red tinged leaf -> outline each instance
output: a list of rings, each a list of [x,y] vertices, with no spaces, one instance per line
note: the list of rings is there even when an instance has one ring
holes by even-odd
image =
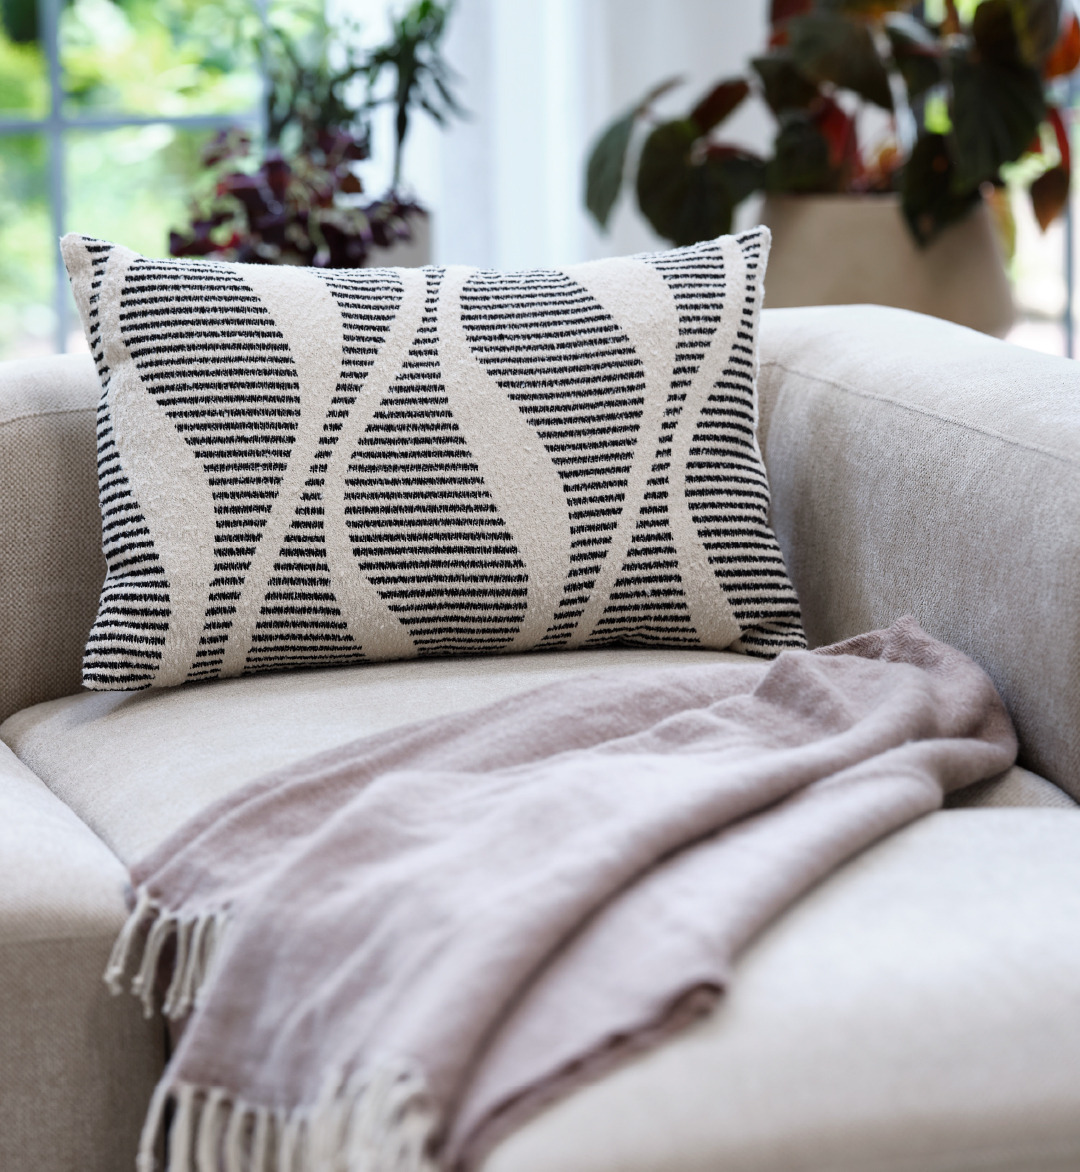
[[[858,159],[858,149],[855,122],[832,98],[825,98],[812,118],[828,144],[829,165],[835,169],[851,169],[856,166]]]
[[[1047,171],[1033,182],[1030,191],[1033,209],[1041,229],[1045,231],[1064,209],[1067,203],[1070,184],[1068,171],[1059,164]]]
[[[772,0],[770,7],[770,25],[775,28],[795,16],[806,14],[813,8],[813,0]]]
[[[724,120],[740,105],[750,92],[750,86],[746,80],[740,78],[723,81],[710,90],[697,104],[691,112],[690,117],[702,134],[706,134]]]
[[[279,199],[283,197],[287,189],[291,174],[291,168],[280,156],[269,155],[262,169],[268,186],[272,193]]]
[[[1071,155],[1069,135],[1060,111],[1058,107],[1049,107],[1047,111],[1047,119],[1054,131],[1061,159],[1061,164],[1067,172],[1071,172]]]
[[[1060,162],[1040,176],[1031,184],[1030,193],[1034,212],[1041,229],[1045,231],[1065,208],[1069,197],[1071,169],[1071,154],[1068,130],[1058,108],[1050,107],[1047,112],[1047,119],[1054,131],[1060,155]]]
[[[640,116],[649,112],[653,103],[673,89],[683,84],[684,79],[677,75],[664,80],[649,90],[635,109],[635,114]]]
[[[1045,62],[1043,68],[1043,76],[1047,79],[1070,74],[1080,65],[1080,20],[1075,13],[1069,13],[1061,33]]]

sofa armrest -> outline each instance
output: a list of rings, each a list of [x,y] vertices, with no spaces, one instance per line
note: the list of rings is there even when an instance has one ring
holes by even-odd
[[[1021,739],[1021,762],[1080,799],[1080,387],[1080,363],[1031,352],[933,318],[882,307],[846,306],[765,311],[762,331],[761,442],[771,480],[773,521],[802,604],[810,644],[825,644],[912,614],[930,634],[964,650],[988,670],[1009,707]]]
[[[102,977],[113,942],[126,918],[125,869],[109,849],[4,746],[0,743],[0,1168],[7,1172],[109,1172],[132,1167],[143,1116],[165,1057],[161,1024],[144,1021],[135,998],[110,996]]]

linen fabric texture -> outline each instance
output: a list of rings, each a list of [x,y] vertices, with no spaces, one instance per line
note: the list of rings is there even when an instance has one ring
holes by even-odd
[[[756,436],[756,340],[769,238],[764,228],[671,252],[593,262],[561,270],[501,273],[464,268],[323,270],[146,259],[123,247],[72,235],[64,238],[64,255],[103,388],[98,414],[98,465],[107,576],[83,661],[83,683],[92,690],[135,689],[272,669],[448,654],[609,645],[729,648],[765,658],[804,644],[797,601],[768,521],[769,491]]]
[[[932,640],[911,619],[817,652],[788,652],[769,664],[717,664],[579,679],[355,742],[278,771],[200,813],[132,871],[137,898],[107,974],[117,992],[136,957],[133,987],[151,1012],[160,986],[165,1015],[188,1022],[151,1107],[138,1166],[148,1172],[167,1101],[175,1103],[168,1167],[173,1171],[339,1168],[392,1172],[472,1168],[496,1139],[547,1102],[629,1054],[662,1040],[716,1003],[735,955],[759,929],[812,884],[873,841],[940,806],[944,792],[999,774],[1015,760],[1016,743],[1008,716],[987,675],[964,655]]]

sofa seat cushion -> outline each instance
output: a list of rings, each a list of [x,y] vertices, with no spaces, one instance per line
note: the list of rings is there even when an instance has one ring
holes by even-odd
[[[485,1172],[829,1172],[975,1172],[1060,1172],[1080,1166],[1080,823],[1074,809],[943,810],[873,848],[821,885],[763,935],[739,962],[731,994],[711,1019],[549,1109],[491,1153]],[[0,735],[127,860],[142,854],[199,807],[268,769],[360,735],[427,716],[459,710],[581,672],[699,661],[705,653],[609,649],[467,660],[432,660],[248,677],[158,692],[77,695],[22,711],[0,728]]]
[[[488,657],[414,660],[295,672],[271,673],[142,692],[83,693],[39,704],[15,714],[0,726],[0,738],[130,866],[202,807],[270,770],[362,736],[429,717],[472,708],[527,689],[588,672],[721,661],[750,665],[749,657],[728,652],[607,648]]]
[[[877,845],[829,878],[785,914],[750,947],[736,966],[731,991],[714,1014],[675,1038],[552,1106],[493,1150],[482,1172],[940,1172],[1076,1172],[1080,1155],[1080,811],[1023,809],[939,811]]]

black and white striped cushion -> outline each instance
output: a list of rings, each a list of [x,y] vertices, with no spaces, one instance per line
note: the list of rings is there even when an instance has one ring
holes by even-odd
[[[414,656],[607,645],[728,648],[767,657],[804,644],[796,599],[767,519],[768,486],[755,435],[756,334],[769,235],[760,229],[683,249],[544,271],[502,273],[463,268],[323,270],[146,259],[120,246],[71,235],[63,250],[103,388],[98,417],[100,487],[107,576],[84,658],[83,682],[92,689],[130,689],[296,666],[329,665]]]

